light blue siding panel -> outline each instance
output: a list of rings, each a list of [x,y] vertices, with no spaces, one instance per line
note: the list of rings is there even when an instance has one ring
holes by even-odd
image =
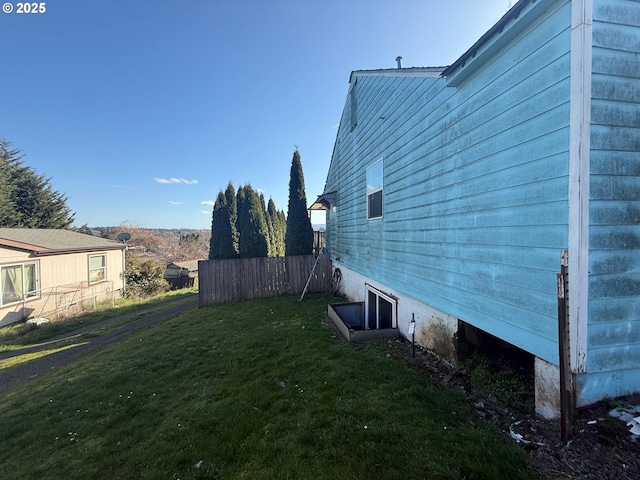
[[[604,347],[614,345],[633,345],[638,344],[640,347],[640,331],[633,328],[633,324],[629,322],[608,322],[604,323],[595,324],[590,327],[589,347]]]
[[[615,298],[592,299],[589,303],[589,315],[592,325],[609,322],[624,322],[630,319],[640,317],[640,303],[635,297],[619,297]]]
[[[591,163],[590,167],[592,175],[615,175],[640,176],[640,155],[636,152],[627,152],[604,150],[591,150]]]
[[[592,102],[592,108],[591,113],[593,125],[606,125],[610,127],[615,126],[632,128],[636,130],[636,134],[640,134],[640,110],[637,103],[626,101],[615,101],[594,99]]]
[[[605,99],[612,102],[627,102],[632,104],[636,104],[640,103],[640,83],[635,78],[621,77],[613,77],[609,75],[597,74],[593,74],[592,96],[594,100]],[[628,107],[628,105],[622,105],[622,107]]]
[[[611,371],[631,369],[637,369],[640,364],[640,343],[618,345],[602,347],[591,347],[589,350],[589,363],[591,367],[589,371],[594,372]],[[638,384],[631,386],[635,392],[638,388]]]
[[[593,80],[598,80],[598,74],[603,75],[617,76],[621,79],[637,79],[640,75],[640,62],[637,53],[600,49],[594,49],[594,55],[592,61]]]
[[[594,200],[606,200],[619,202],[628,205],[632,205],[640,200],[640,177],[612,175],[594,175],[591,180],[591,198]]]
[[[640,368],[630,368],[625,370],[609,371],[583,374],[578,376],[577,380],[579,396],[579,403],[585,405],[591,404],[603,399],[605,397],[615,398],[637,392],[637,386],[640,385]]]
[[[623,274],[615,273],[617,274],[592,276],[589,285],[589,293],[590,299],[596,300],[606,298],[621,298],[625,297],[632,298],[640,298],[640,273],[631,273]],[[633,319],[633,324],[637,329],[637,320]]]
[[[619,127],[615,125],[592,125],[591,134],[592,148],[598,150],[621,151],[636,152],[640,151],[640,128],[629,128]]]
[[[629,369],[630,375],[640,375],[640,3],[626,0],[604,0],[594,3],[592,99],[590,209],[590,236],[589,313],[587,371],[592,372],[612,372],[622,369]],[[587,390],[592,387],[585,380]],[[612,389],[621,387],[612,383]]]
[[[610,225],[605,226],[599,225],[591,227],[590,236],[590,247],[593,252],[600,250],[609,250],[609,255],[613,255],[615,251],[619,250],[626,251],[626,250],[637,251],[640,247],[640,225],[626,225],[622,226],[618,225],[614,226]]]
[[[601,23],[607,23],[617,25],[627,25],[640,27],[640,10],[637,5],[637,0],[613,0],[601,1],[596,0],[594,3],[594,18]]]
[[[636,202],[600,201],[592,201],[590,207],[591,207],[590,220],[590,225],[606,225],[610,226],[617,225],[627,225],[640,224],[640,204]]]
[[[591,275],[604,275],[627,274],[640,272],[640,257],[633,248],[629,250],[618,250],[613,254],[604,250],[590,252],[590,263],[589,270]]]

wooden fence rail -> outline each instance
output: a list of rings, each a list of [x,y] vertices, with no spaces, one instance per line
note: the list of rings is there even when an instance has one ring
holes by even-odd
[[[267,257],[240,259],[206,260],[198,261],[199,307],[238,302],[262,298],[301,294],[317,259],[312,255]],[[331,286],[331,263],[328,255],[320,254],[314,273],[307,290],[310,293],[327,292]]]

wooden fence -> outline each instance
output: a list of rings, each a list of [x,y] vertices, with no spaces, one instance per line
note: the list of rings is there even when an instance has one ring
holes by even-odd
[[[199,307],[238,302],[262,298],[268,298],[285,295],[300,295],[303,291],[317,258],[311,254],[300,256],[270,257],[198,261]],[[331,285],[331,263],[328,255],[322,253],[318,258],[315,270],[306,292],[313,293],[330,291]]]

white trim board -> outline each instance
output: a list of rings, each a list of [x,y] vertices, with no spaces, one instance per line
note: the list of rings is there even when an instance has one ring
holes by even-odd
[[[588,281],[589,247],[589,202],[590,156],[591,97],[593,0],[572,0],[571,36],[570,124],[569,177],[569,230],[568,235],[569,257],[569,297],[570,342],[571,346],[570,357],[571,370],[575,373],[586,373],[587,357]]]

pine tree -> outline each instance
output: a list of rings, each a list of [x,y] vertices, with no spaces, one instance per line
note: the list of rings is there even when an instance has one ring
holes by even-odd
[[[242,258],[266,257],[268,253],[268,244],[267,229],[264,212],[262,210],[260,199],[258,195],[253,189],[249,183],[243,187],[239,187],[237,196],[238,200],[238,213],[237,226],[239,233],[239,256]]]
[[[302,167],[299,151],[296,149],[293,156],[290,173],[289,194],[288,212],[286,222],[286,234],[285,239],[286,255],[307,255],[312,253],[313,249],[313,231],[310,219],[307,212],[307,205]]]
[[[4,140],[0,140],[0,203],[0,227],[50,228],[68,228],[73,224],[74,215],[66,204],[67,200],[65,196],[52,189],[50,179],[38,174],[30,167],[23,165],[22,158],[19,151],[10,149],[10,143]]]

